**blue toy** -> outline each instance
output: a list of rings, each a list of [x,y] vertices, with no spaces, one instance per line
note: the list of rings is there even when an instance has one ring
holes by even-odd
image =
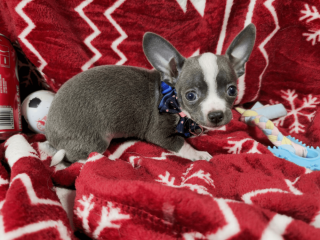
[[[249,125],[256,126],[260,128],[264,132],[268,138],[275,146],[267,148],[277,157],[285,159],[294,163],[300,166],[308,168],[312,170],[320,170],[320,148],[318,147],[315,149],[290,136],[283,136],[279,131],[269,119],[279,118],[277,117],[285,116],[287,113],[283,105],[279,104],[270,106],[263,106],[261,103],[257,102],[252,108],[251,110],[246,110],[239,108],[235,109],[242,114],[241,120]]]
[[[268,149],[277,157],[285,159],[298,165],[313,170],[320,170],[320,149],[318,146],[316,149],[312,147],[310,147],[298,140],[290,136],[286,137],[291,140],[291,141],[304,147],[307,149],[307,153],[306,157],[302,157],[298,156],[291,151],[286,148],[286,144],[278,147],[274,146],[272,149],[269,145]]]

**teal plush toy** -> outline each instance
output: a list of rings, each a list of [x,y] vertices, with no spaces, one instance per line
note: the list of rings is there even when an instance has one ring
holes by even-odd
[[[290,136],[283,136],[283,135],[270,119],[279,118],[277,117],[285,116],[287,113],[285,109],[282,104],[280,104],[269,106],[264,106],[258,102],[253,106],[251,110],[247,110],[240,108],[236,108],[237,111],[242,114],[240,120],[252,126],[256,126],[263,131],[263,132],[268,138],[274,146],[267,148],[276,156],[285,159],[294,163],[300,166],[308,168],[312,170],[320,170],[320,147],[315,148],[307,146],[298,140]]]

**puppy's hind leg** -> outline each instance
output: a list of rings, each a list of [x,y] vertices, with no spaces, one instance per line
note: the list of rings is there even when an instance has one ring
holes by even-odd
[[[86,160],[91,152],[97,152],[103,154],[109,145],[109,141],[107,141],[101,138],[89,139],[84,139],[82,138],[81,140],[77,140],[61,141],[59,144],[65,153],[66,160],[70,162],[75,162],[81,160]],[[61,154],[63,153],[62,151]]]

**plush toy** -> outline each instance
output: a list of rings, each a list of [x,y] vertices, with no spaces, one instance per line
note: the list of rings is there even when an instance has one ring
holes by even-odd
[[[22,115],[28,124],[29,129],[37,133],[41,133],[44,134],[45,125],[47,117],[48,112],[52,101],[55,95],[54,93],[46,90],[41,90],[30,94],[23,102],[22,105]]]
[[[274,124],[265,115],[273,115],[272,118],[279,117],[285,115],[282,109],[284,109],[282,105],[280,104],[278,105],[262,107],[255,109],[255,105],[252,110],[247,110],[240,108],[236,108],[237,111],[242,114],[240,120],[252,126],[256,126],[263,131],[263,132],[268,138],[274,146],[273,148],[269,147],[267,148],[276,156],[288,160],[296,164],[301,166],[306,167],[312,170],[320,170],[320,150],[318,146],[315,150],[313,147],[309,147],[295,139],[290,136],[284,136]]]

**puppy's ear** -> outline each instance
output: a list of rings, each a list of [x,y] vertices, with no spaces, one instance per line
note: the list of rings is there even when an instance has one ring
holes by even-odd
[[[242,76],[243,75],[245,71],[244,66],[245,68],[245,64],[248,60],[252,51],[255,42],[256,34],[256,29],[255,25],[251,23],[237,35],[227,50],[225,55],[228,57],[233,66],[238,77]]]
[[[174,87],[178,78],[180,72],[184,63],[185,59],[168,41],[156,34],[149,32],[144,35],[143,40],[143,49],[146,56],[151,65],[160,72],[162,77],[162,81],[173,87]]]

